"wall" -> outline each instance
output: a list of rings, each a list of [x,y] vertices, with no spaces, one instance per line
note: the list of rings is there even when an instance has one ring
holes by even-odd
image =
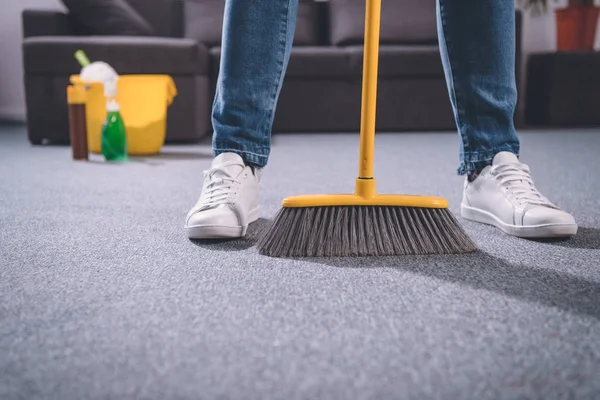
[[[22,69],[21,44],[22,40],[21,25],[21,13],[24,8],[53,9],[63,9],[60,0],[1,0],[3,8],[0,17],[0,111],[0,119],[19,120],[25,120],[25,114]]]
[[[21,11],[26,8],[63,9],[60,0],[0,0],[4,3],[3,11],[0,16],[0,119],[25,120],[25,112],[23,88],[21,46]],[[525,13],[524,17],[523,48],[525,56],[531,52],[550,51],[554,49],[555,31],[554,17],[552,13],[535,17]],[[600,30],[599,28],[596,48],[600,43]],[[556,5],[560,6],[561,2],[557,2]]]

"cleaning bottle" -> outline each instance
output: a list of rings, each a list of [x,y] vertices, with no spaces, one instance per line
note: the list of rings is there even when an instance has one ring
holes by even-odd
[[[109,98],[106,105],[107,111],[107,117],[102,127],[101,141],[102,147],[102,153],[107,161],[126,161],[128,153],[127,150],[126,129],[120,112],[120,107],[115,98]]]
[[[75,160],[88,160],[87,124],[85,97],[85,88],[79,85],[74,86],[70,85],[67,88],[67,95],[69,126],[69,131],[70,143],[72,151],[72,158]]]

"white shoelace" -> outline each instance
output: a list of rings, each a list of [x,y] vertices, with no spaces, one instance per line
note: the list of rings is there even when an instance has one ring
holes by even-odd
[[[526,164],[518,163],[514,164],[505,164],[492,167],[491,172],[500,182],[501,186],[505,187],[509,191],[509,196],[522,205],[537,205],[552,208],[558,208],[537,190],[533,182],[529,168]]]
[[[225,167],[233,165],[237,165],[237,163],[229,162],[208,169],[204,171],[205,180],[208,180],[205,190],[204,201],[201,208],[211,208],[215,206],[232,203],[237,192],[237,189],[241,183],[238,179],[230,178],[223,170]],[[224,175],[219,177],[214,177],[216,172],[220,172]]]

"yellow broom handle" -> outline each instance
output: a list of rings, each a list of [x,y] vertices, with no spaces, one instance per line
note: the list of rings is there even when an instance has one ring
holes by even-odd
[[[381,7],[381,0],[366,0],[365,30],[364,41],[363,70],[362,95],[361,123],[360,140],[360,161],[359,178],[373,178],[374,150],[376,118],[378,66],[379,52],[380,29]]]

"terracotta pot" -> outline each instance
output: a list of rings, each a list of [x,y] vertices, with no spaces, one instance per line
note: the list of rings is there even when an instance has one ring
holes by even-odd
[[[591,6],[589,7],[584,6],[582,7],[569,7],[555,10],[557,34],[557,51],[589,51],[594,50],[594,47],[600,7]]]

